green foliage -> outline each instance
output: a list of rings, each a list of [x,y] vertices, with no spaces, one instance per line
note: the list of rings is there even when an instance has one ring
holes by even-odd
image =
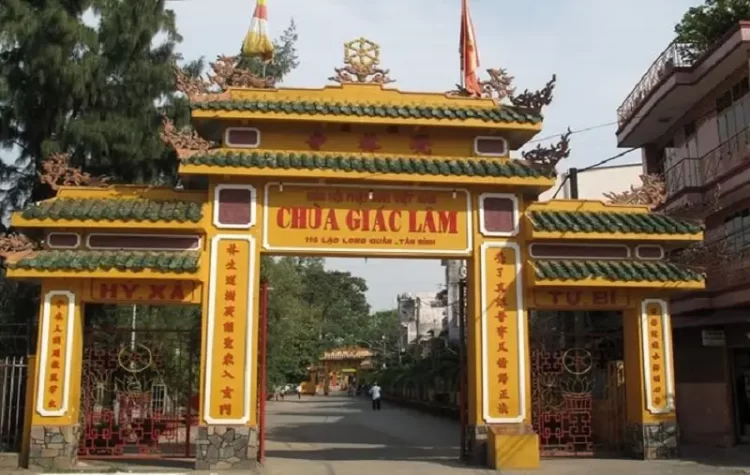
[[[268,383],[270,387],[286,383],[297,383],[307,378],[307,367],[316,363],[324,351],[338,346],[351,345],[367,346],[378,352],[394,348],[398,339],[398,321],[395,312],[379,312],[371,316],[365,293],[367,289],[365,281],[346,272],[325,270],[322,258],[297,258],[285,257],[280,259],[264,258],[261,273],[270,284],[268,319]]]
[[[674,27],[678,42],[690,45],[689,47],[682,47],[679,52],[685,60],[693,61],[704,53],[741,21],[750,19],[750,0],[706,0],[704,4],[696,7],[691,7],[684,15],[681,21]]]
[[[51,196],[49,186],[37,183],[37,174],[44,158],[55,152],[70,153],[70,165],[95,175],[108,175],[114,182],[147,183],[169,181],[174,174],[176,165],[163,160],[165,147],[160,137],[161,114],[157,103],[174,90],[174,75],[171,67],[175,45],[179,41],[173,11],[165,9],[165,0],[90,0],[62,1],[8,0],[0,10],[0,133],[0,142],[5,149],[13,147],[21,152],[15,165],[0,168],[0,180],[10,185],[3,203],[6,210],[19,208],[30,197],[35,201]],[[97,15],[99,22],[96,27],[85,24],[82,17],[86,11]]]
[[[292,19],[288,27],[285,29],[280,37],[273,41],[275,52],[273,60],[265,65],[262,60],[256,57],[241,57],[238,66],[243,69],[247,69],[251,71],[256,75],[260,77],[273,77],[277,83],[281,82],[285,76],[299,65],[298,57],[296,47],[298,36],[294,20]]]

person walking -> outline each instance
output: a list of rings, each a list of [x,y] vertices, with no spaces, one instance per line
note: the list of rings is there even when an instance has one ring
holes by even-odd
[[[298,399],[302,400],[301,399],[302,393],[302,389],[303,389],[301,384],[297,386],[296,390],[298,395]]]
[[[372,398],[372,407],[374,411],[380,411],[381,407],[381,388],[376,381],[370,389],[369,392]]]

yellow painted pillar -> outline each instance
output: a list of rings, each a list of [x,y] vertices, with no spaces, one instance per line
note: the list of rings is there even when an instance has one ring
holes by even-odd
[[[231,184],[213,184],[209,187],[211,224],[207,226],[208,259],[201,263],[208,282],[203,291],[203,331],[201,367],[201,381],[202,393],[200,423],[196,440],[196,470],[244,470],[253,468],[257,465],[259,419],[258,408],[258,324],[260,265],[260,230],[257,223],[262,222],[262,196],[252,184]]]
[[[470,356],[478,357],[481,363],[471,368],[470,385],[475,391],[481,388],[481,393],[473,394],[471,399],[475,404],[473,416],[475,421],[481,414],[481,421],[486,425],[486,463],[492,469],[526,469],[539,467],[540,459],[538,438],[531,426],[530,376],[528,334],[522,266],[524,253],[518,244],[505,240],[485,240],[478,251],[479,265],[474,274],[479,282],[478,295],[479,311],[472,315],[470,342],[479,347],[479,351],[470,348]]]
[[[676,418],[671,326],[668,301],[662,298],[645,298],[636,300],[635,305],[624,314],[624,329],[627,426],[626,431],[626,448],[633,457],[645,459],[669,459],[678,457],[678,430]]]
[[[80,413],[82,356],[83,352],[83,305],[81,301],[81,283],[77,280],[45,280],[42,285],[37,354],[33,367],[34,377],[32,408],[28,452],[29,469],[43,471],[64,470],[74,468],[76,464],[80,433],[79,417]]]

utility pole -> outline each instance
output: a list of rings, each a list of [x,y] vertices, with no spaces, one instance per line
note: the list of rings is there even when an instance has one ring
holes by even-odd
[[[570,168],[568,172],[568,179],[570,186],[569,185],[570,193],[569,199],[579,199],[578,178],[578,172],[577,168]]]

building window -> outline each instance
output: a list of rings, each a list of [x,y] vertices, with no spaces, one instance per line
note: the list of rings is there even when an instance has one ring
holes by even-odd
[[[226,129],[224,141],[226,146],[240,148],[257,148],[260,144],[260,132],[257,128],[239,127],[230,127]]]
[[[750,107],[748,93],[750,86],[747,76],[736,83],[716,100],[717,123],[719,140],[720,144],[723,144],[736,135],[744,130],[750,121]],[[729,148],[722,148],[721,155],[723,157],[737,151],[739,143],[731,144]]]
[[[725,247],[727,251],[738,251],[750,248],[750,209],[744,209],[729,216],[724,220],[725,232]]]
[[[474,151],[476,156],[488,156],[503,157],[508,155],[507,141],[501,137],[494,137],[488,136],[486,137],[476,137],[474,143]]]

